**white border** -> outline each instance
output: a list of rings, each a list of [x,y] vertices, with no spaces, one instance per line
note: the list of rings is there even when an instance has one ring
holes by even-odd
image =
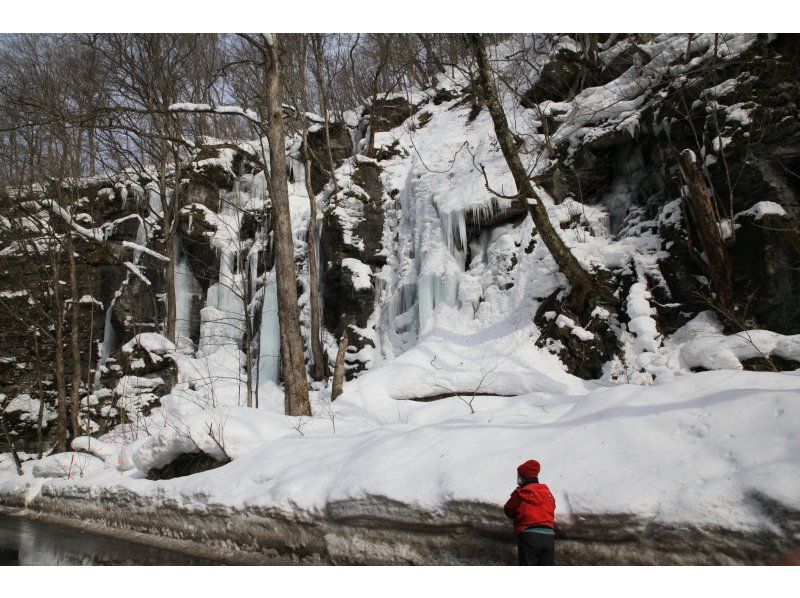
[[[798,8],[786,0],[760,0],[756,2],[740,0],[473,0],[232,0],[29,0],[8,0],[3,4],[0,28],[3,32],[134,31],[226,32],[261,29],[280,32],[378,31],[401,32],[407,31],[446,32],[469,31],[517,32],[522,30],[542,32],[563,31],[593,32],[608,31],[749,31],[799,31]]]

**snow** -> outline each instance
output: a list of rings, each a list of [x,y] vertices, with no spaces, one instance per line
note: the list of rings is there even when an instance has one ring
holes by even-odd
[[[479,501],[500,507],[512,487],[515,467],[526,458],[537,458],[543,465],[541,477],[554,491],[559,522],[588,514],[633,513],[661,524],[692,524],[753,531],[771,525],[768,515],[750,506],[749,497],[755,490],[796,509],[800,504],[800,462],[797,458],[796,430],[800,420],[800,375],[735,371],[706,372],[655,385],[586,386],[579,394],[541,390],[514,397],[479,396],[473,401],[474,415],[458,397],[427,403],[401,402],[387,397],[383,384],[392,374],[384,369],[373,371],[346,386],[346,392],[332,406],[323,396],[315,398],[315,417],[303,420],[236,407],[226,411],[212,410],[188,419],[184,428],[156,434],[143,442],[133,457],[140,475],[111,476],[94,470],[71,482],[47,481],[52,491],[66,483],[134,494],[154,503],[173,499],[203,509],[221,505],[236,509],[267,507],[291,513],[300,510],[319,513],[331,502],[378,496],[437,513],[450,501]],[[167,463],[171,455],[200,448],[215,456],[224,456],[207,431],[218,424],[231,463],[200,475],[158,482],[141,479],[141,471]],[[0,485],[17,483],[10,473]]]
[[[136,346],[140,347],[149,352],[159,355],[163,355],[175,351],[175,345],[161,334],[149,332],[135,335],[134,338],[122,346],[123,353],[131,353]]]
[[[371,276],[371,268],[359,260],[354,258],[344,258],[341,262],[343,268],[349,271],[351,275],[351,279],[353,286],[356,291],[367,290],[372,289]]]
[[[735,219],[745,216],[750,216],[754,218],[754,220],[758,221],[767,216],[785,217],[787,215],[785,209],[777,203],[770,201],[760,201],[747,210],[737,213]]]
[[[714,335],[695,339],[689,342],[682,348],[681,355],[688,368],[722,369],[737,370],[742,369],[742,360],[775,356],[794,361],[800,361],[800,335],[784,336],[767,330],[749,330],[731,335]]]
[[[34,422],[38,420],[41,401],[37,398],[33,398],[29,393],[23,393],[10,400],[1,413],[14,414],[22,421]],[[53,410],[46,407],[43,413],[43,421],[46,423],[55,419],[57,415]],[[5,395],[0,394],[0,403],[5,397]]]
[[[145,246],[126,240],[122,243],[124,247],[129,248],[141,253],[145,253],[161,261],[165,262],[169,262],[171,260],[169,258]]]
[[[46,199],[36,202],[41,206],[49,210],[64,220],[76,233],[89,240],[99,242],[106,240],[102,229],[88,229],[78,224],[72,216],[54,200]]]
[[[647,288],[646,283],[641,276],[639,281],[632,285],[627,300],[627,310],[629,318],[628,328],[636,337],[635,346],[637,353],[648,352],[656,352],[659,346],[657,325],[652,316],[656,314],[655,309],[651,307],[649,300],[651,296]]]
[[[234,115],[239,115],[256,124],[261,124],[259,117],[255,112],[249,109],[245,109],[239,106],[229,105],[213,106],[209,104],[184,102],[182,103],[173,103],[167,108],[171,112],[210,112],[219,114]]]
[[[123,262],[123,264],[128,270],[148,286],[151,286],[152,284],[148,278],[144,275],[138,265],[128,261]]]
[[[101,460],[89,454],[73,452],[65,452],[44,457],[33,465],[32,474],[34,478],[62,478],[69,479],[86,477],[103,470],[104,466]]]
[[[574,320],[562,314],[558,314],[555,320],[556,325],[560,328],[565,328],[569,329],[571,334],[575,336],[580,340],[585,341],[589,341],[595,338],[594,334],[575,324]],[[553,313],[552,311],[547,313]]]

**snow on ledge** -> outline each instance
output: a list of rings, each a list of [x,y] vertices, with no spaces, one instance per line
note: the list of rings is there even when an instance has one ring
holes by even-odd
[[[735,219],[745,216],[752,216],[757,221],[758,221],[767,216],[786,217],[786,212],[782,206],[775,202],[769,201],[762,201],[757,203],[750,208],[736,214]]]
[[[175,345],[167,338],[160,334],[152,332],[139,333],[122,347],[123,353],[132,353],[135,347],[139,346],[149,352],[161,355],[175,351]]]
[[[356,291],[368,290],[372,289],[371,275],[372,277],[371,268],[359,260],[354,258],[344,258],[341,263],[343,267],[351,273],[351,280]]]

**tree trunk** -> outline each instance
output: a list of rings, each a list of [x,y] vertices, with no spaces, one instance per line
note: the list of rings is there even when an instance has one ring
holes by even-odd
[[[309,194],[311,207],[308,235],[308,251],[311,319],[310,326],[310,345],[312,357],[312,379],[319,381],[325,377],[325,365],[320,332],[320,311],[318,262],[317,251],[317,217],[316,198],[311,187],[310,160],[305,161],[305,171],[306,187]]]
[[[347,348],[349,344],[349,327],[346,325],[339,342],[332,383],[331,402],[342,394],[345,375],[345,360]]]
[[[517,187],[519,201],[524,201],[534,223],[543,241],[572,288],[570,296],[570,306],[576,314],[582,312],[588,295],[592,289],[590,276],[582,267],[561,238],[551,223],[545,206],[535,192],[520,158],[493,80],[490,74],[490,66],[484,42],[480,34],[466,34],[479,70],[479,83],[488,109],[492,118],[496,135],[506,161]]]
[[[732,309],[732,295],[731,268],[720,230],[713,204],[695,155],[690,149],[685,149],[680,155],[680,166],[682,175],[686,185],[686,191],[683,195],[682,204],[687,221],[693,223],[704,255],[703,263],[710,276],[720,307],[726,310]],[[687,234],[691,234],[691,227],[687,225]]]
[[[335,163],[332,156],[328,110],[328,98],[326,90],[325,82],[322,71],[322,63],[324,59],[322,55],[322,38],[321,34],[314,34],[315,44],[314,48],[315,58],[315,63],[314,74],[320,96],[321,109],[323,113],[324,125],[324,136],[331,177],[335,192],[338,193],[340,188],[335,173]]]
[[[91,127],[86,128],[88,140],[88,148],[89,170],[89,175],[93,177],[96,176],[97,170],[96,165],[97,159],[97,155],[95,133],[95,129]]]
[[[243,258],[243,251],[238,251],[237,264],[238,270],[244,274],[243,281],[243,296],[242,298],[244,310],[244,349],[246,360],[245,364],[246,376],[246,403],[247,407],[253,407],[254,393],[253,383],[254,379],[253,343],[254,337],[253,319],[250,307],[252,302],[251,289],[251,282],[249,278],[249,270],[246,269],[246,263]]]
[[[166,185],[164,186],[162,203],[164,216],[164,238],[166,255],[169,259],[166,269],[166,296],[167,300],[166,329],[166,336],[172,343],[177,343],[177,314],[175,284],[175,266],[176,256],[174,240],[176,222],[180,208],[180,161],[179,156],[176,151],[173,155],[175,171],[173,182],[173,190],[172,201],[168,202],[166,195]]]
[[[40,354],[37,330],[33,329],[34,354],[36,361],[35,371],[40,404],[37,416],[37,458],[41,460],[44,450],[44,438],[43,434],[45,403],[45,397],[43,389],[41,374],[41,356]]]
[[[59,256],[55,254],[53,269],[53,285],[55,312],[54,333],[54,370],[58,401],[57,434],[56,452],[65,452],[67,448],[67,396],[64,375],[63,334],[63,303],[61,298],[58,261]]]
[[[274,216],[274,235],[276,258],[276,275],[279,306],[279,319],[281,343],[281,357],[285,386],[285,407],[287,416],[311,415],[301,333],[297,292],[297,284],[294,263],[294,252],[289,205],[281,88],[277,46],[278,36],[272,33],[272,44],[268,48],[271,59],[265,69],[267,107],[269,115],[268,135],[270,159],[270,176],[272,180],[272,209]]]
[[[23,476],[23,472],[21,462],[15,446],[13,442],[13,439],[8,430],[5,420],[0,413],[0,426],[8,444],[9,444],[11,454],[14,461],[17,472],[19,476]]]
[[[418,33],[417,36],[421,42],[425,50],[425,62],[429,81],[433,81],[437,72],[442,73],[446,71],[445,67],[441,60],[434,50],[426,33]]]
[[[310,213],[308,232],[308,256],[311,322],[310,323],[310,345],[312,360],[311,374],[313,379],[318,381],[324,379],[324,355],[321,342],[320,325],[319,279],[317,257],[317,211],[316,196],[312,188],[311,173],[311,158],[308,146],[308,122],[305,114],[308,110],[307,85],[305,76],[307,65],[307,38],[303,39],[302,59],[301,92],[302,109],[304,113],[302,120],[303,124],[302,133],[304,156],[304,163],[305,185],[309,199]]]
[[[70,395],[70,419],[73,439],[82,435],[79,419],[79,412],[80,408],[79,397],[82,370],[79,333],[79,303],[80,299],[73,242],[68,232],[66,246],[69,267],[71,296],[72,300],[70,318],[70,349],[73,362]]]

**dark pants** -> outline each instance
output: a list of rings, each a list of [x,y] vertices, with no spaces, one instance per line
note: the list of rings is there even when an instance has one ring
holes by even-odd
[[[555,565],[555,537],[552,535],[548,535],[532,532],[526,532],[518,534],[518,553],[519,565],[526,566],[550,566]]]

